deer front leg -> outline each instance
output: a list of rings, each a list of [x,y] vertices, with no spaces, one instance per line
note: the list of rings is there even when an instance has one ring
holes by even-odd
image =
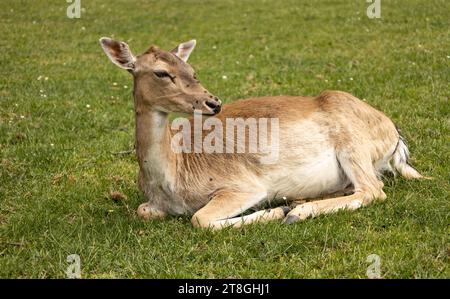
[[[141,218],[145,220],[155,219],[159,219],[163,218],[168,215],[164,212],[154,207],[148,202],[147,202],[140,205],[137,210],[137,215]]]
[[[247,193],[231,191],[221,191],[213,196],[209,203],[193,215],[192,220],[192,224],[196,227],[219,229],[230,226],[237,228],[250,223],[259,222],[264,222],[274,220],[280,220],[284,218],[289,209],[286,207],[279,207],[272,209],[263,210],[252,213],[252,214],[240,217],[234,217],[261,202],[266,196],[266,192],[254,193]]]

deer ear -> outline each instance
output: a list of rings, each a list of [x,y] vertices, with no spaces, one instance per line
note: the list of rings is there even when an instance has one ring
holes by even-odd
[[[135,64],[136,59],[131,52],[128,45],[123,42],[114,40],[106,37],[102,37],[99,41],[104,51],[113,63],[122,68],[128,70],[134,70]]]
[[[196,44],[196,40],[190,40],[190,41],[183,43],[180,44],[170,52],[177,56],[185,62],[187,62],[188,59],[190,55],[194,49]]]

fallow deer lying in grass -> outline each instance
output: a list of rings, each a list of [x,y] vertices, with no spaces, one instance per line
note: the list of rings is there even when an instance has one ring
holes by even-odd
[[[380,177],[383,170],[397,171],[406,178],[422,178],[420,174],[408,164],[408,149],[392,121],[382,113],[348,93],[337,91],[326,91],[315,97],[291,96],[278,96],[246,99],[227,104],[221,110],[221,101],[206,90],[197,79],[193,69],[186,62],[195,46],[195,40],[181,44],[169,53],[154,46],[135,58],[126,43],[102,37],[100,43],[109,58],[118,66],[129,71],[134,77],[134,93],[136,149],[140,169],[139,176],[139,186],[149,201],[138,208],[138,215],[145,219],[155,219],[170,215],[191,214],[193,226],[219,229],[226,226],[238,227],[250,223],[284,218],[285,224],[343,209],[353,210],[386,197]],[[171,147],[172,131],[169,125],[169,113],[174,112],[193,114],[198,109],[205,115],[214,115],[223,122],[227,118],[279,118],[279,157],[276,163],[269,164],[260,163],[261,155],[257,153],[232,154],[208,153],[175,153]],[[294,208],[280,207],[255,212],[241,217],[242,213],[248,209],[260,206],[272,198],[281,198],[292,203],[299,202]],[[305,201],[320,197],[327,199]],[[337,193],[342,193],[337,198],[331,195]]]

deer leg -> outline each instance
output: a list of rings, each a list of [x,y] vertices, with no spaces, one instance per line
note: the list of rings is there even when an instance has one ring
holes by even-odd
[[[342,209],[354,210],[366,205],[377,199],[384,200],[386,196],[382,189],[383,183],[377,177],[371,161],[356,151],[350,155],[343,153],[337,156],[342,168],[354,187],[354,194],[350,195],[304,203],[297,206],[292,210],[288,214],[283,223],[288,224],[303,220],[309,217],[315,217],[319,215],[333,213]]]
[[[307,219],[309,217],[313,218],[319,215],[337,212],[339,210],[343,209],[354,210],[362,206],[366,205],[369,201],[369,196],[361,192],[357,192],[352,195],[309,202],[299,205],[289,212],[284,221],[285,224],[290,224],[299,221]]]
[[[196,227],[219,229],[230,226],[235,228],[255,222],[265,222],[273,220],[280,220],[284,218],[289,208],[285,207],[278,207],[273,209],[261,210],[245,216],[237,217],[236,216],[244,212],[262,201],[266,196],[266,192],[256,193],[246,193],[231,191],[221,191],[213,196],[211,200],[201,209],[196,212],[192,218],[192,224]]]
[[[329,198],[333,198],[345,196],[352,194],[354,190],[352,185],[349,185],[342,190],[332,193],[326,195],[322,197],[314,198],[302,198],[294,200],[290,205],[291,208],[294,208],[299,205],[302,204],[309,202],[327,199]]]
[[[154,207],[148,202],[147,202],[140,205],[137,210],[137,213],[139,217],[145,220],[155,219],[159,219],[163,218],[168,215],[164,212]]]

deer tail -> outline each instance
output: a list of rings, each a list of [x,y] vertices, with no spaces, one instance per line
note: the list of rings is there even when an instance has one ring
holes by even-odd
[[[399,139],[396,148],[392,157],[392,164],[395,170],[402,175],[405,179],[420,179],[427,178],[422,175],[415,169],[409,164],[409,151],[405,141],[403,137],[399,134]]]

